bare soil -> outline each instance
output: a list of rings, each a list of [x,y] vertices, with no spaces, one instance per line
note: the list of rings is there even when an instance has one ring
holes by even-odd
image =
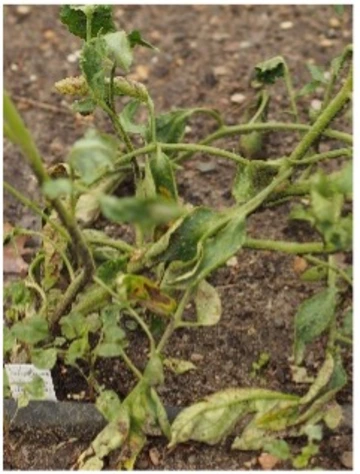
[[[305,63],[312,60],[325,67],[352,39],[352,12],[349,6],[342,17],[337,17],[332,6],[276,6],[229,5],[215,6],[189,6],[115,6],[116,21],[128,30],[139,29],[147,39],[159,47],[160,53],[141,49],[137,52],[133,78],[147,83],[159,113],[175,107],[211,106],[221,110],[229,124],[240,123],[244,105],[231,102],[231,96],[237,92],[250,99],[249,81],[252,67],[260,61],[276,55],[284,55],[294,76],[294,84],[297,88],[310,80]],[[195,361],[197,369],[178,377],[167,371],[165,385],[159,392],[166,405],[186,406],[206,395],[225,388],[258,386],[294,393],[305,393],[307,386],[293,383],[289,366],[293,334],[293,318],[298,304],[319,289],[319,285],[301,282],[294,270],[294,257],[280,253],[246,250],[238,254],[236,265],[218,270],[210,280],[220,290],[223,306],[222,319],[216,327],[178,330],[167,350],[167,355]],[[81,48],[81,42],[66,31],[58,20],[58,6],[32,6],[27,13],[20,13],[17,6],[6,6],[4,18],[4,65],[5,84],[35,136],[39,148],[48,164],[65,161],[68,150],[76,139],[82,136],[89,124],[88,120],[76,118],[52,87],[55,81],[79,72],[71,54]],[[260,469],[257,458],[260,453],[230,451],[232,436],[221,445],[212,447],[195,443],[186,443],[169,452],[164,439],[151,438],[136,464],[137,469],[178,470],[233,470]],[[30,436],[10,431],[5,437],[5,468],[19,470],[68,469],[88,442],[83,440],[61,440],[49,432]],[[230,188],[236,170],[231,163],[202,156],[184,163],[180,176],[179,192],[186,200],[196,205],[203,203],[219,208],[233,204]],[[289,204],[262,210],[248,220],[248,235],[255,237],[307,241],[317,239],[308,227],[288,222]],[[327,433],[311,466],[329,470],[345,469],[340,459],[344,452],[352,450],[351,419],[335,432]],[[33,198],[37,195],[35,182],[16,148],[6,142],[4,158],[4,179]],[[113,359],[98,366],[101,380],[124,396],[134,382],[121,361]],[[69,399],[85,390],[85,401],[90,397],[83,379],[69,368],[67,374],[59,364],[53,374],[59,399]],[[4,221],[30,228],[38,227],[40,222],[5,192],[4,203]],[[266,156],[273,158],[287,154],[298,138],[293,134],[270,134],[266,147]],[[280,84],[275,90],[270,116],[280,120],[288,120],[288,104],[285,91]],[[194,118],[187,140],[198,140],[212,129],[211,119]],[[311,348],[306,364],[310,373],[315,373],[322,359],[325,340],[320,340]],[[270,354],[270,362],[257,378],[251,377],[251,367],[262,351]],[[135,332],[131,337],[136,343],[132,356],[141,364],[146,346],[141,335]],[[352,401],[351,380],[338,396],[338,400],[348,411]],[[110,131],[110,124],[102,117],[96,117],[97,125]],[[206,172],[199,170],[199,162],[214,163],[214,167]],[[308,100],[301,103],[304,120],[308,109]],[[348,353],[345,357],[347,369],[351,372],[351,357]],[[234,139],[227,141],[227,150],[237,147]],[[282,462],[276,468],[290,470],[292,465]],[[284,21],[293,23],[289,29],[284,29]],[[302,440],[293,446],[300,450]],[[334,28],[334,17],[340,21]],[[113,465],[109,458],[108,469]]]

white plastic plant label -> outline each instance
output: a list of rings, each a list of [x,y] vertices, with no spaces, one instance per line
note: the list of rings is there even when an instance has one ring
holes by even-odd
[[[7,374],[11,392],[13,398],[17,399],[26,392],[30,400],[31,399],[36,399],[57,401],[51,374],[50,370],[37,369],[33,364],[5,364],[5,367]],[[44,383],[38,384],[41,391],[41,396],[36,396],[36,382],[40,377]]]

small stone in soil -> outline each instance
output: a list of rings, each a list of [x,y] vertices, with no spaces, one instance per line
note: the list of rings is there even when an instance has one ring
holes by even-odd
[[[194,353],[192,355],[191,353],[190,360],[193,362],[199,362],[203,360],[204,358],[204,356],[202,354]]]
[[[236,256],[235,256],[231,257],[231,258],[227,260],[226,265],[226,266],[231,267],[237,267],[238,265],[238,260]]]
[[[199,162],[196,164],[196,168],[200,171],[204,173],[208,173],[214,171],[216,168],[216,163],[212,161],[207,161],[209,162]]]
[[[31,7],[30,6],[22,5],[23,6],[19,6],[16,8],[16,12],[20,15],[24,16],[28,15],[31,11]]]
[[[321,44],[319,45],[325,48],[332,47],[334,43],[331,39],[325,38],[323,39],[321,39],[319,44]]]
[[[316,111],[320,111],[322,105],[322,101],[318,100],[319,99],[315,99],[311,101],[311,108]]]
[[[329,25],[333,28],[339,28],[341,25],[340,20],[338,18],[334,17],[331,17],[329,21]]]
[[[239,104],[243,103],[246,99],[246,96],[240,93],[234,93],[230,98],[231,102],[238,104]]]
[[[151,461],[154,466],[158,466],[160,463],[160,454],[156,447],[149,449],[149,457]]]
[[[213,68],[213,73],[217,76],[224,76],[229,75],[229,69],[225,66],[218,66]]]
[[[252,43],[248,41],[244,41],[240,42],[240,48],[242,49],[246,49],[252,46]]]
[[[294,25],[293,24],[291,21],[285,21],[280,24],[280,28],[283,30],[287,30],[293,28]]]
[[[353,452],[351,451],[346,451],[340,456],[340,460],[344,467],[351,469],[353,468]]]
[[[188,459],[188,463],[191,464],[195,464],[196,460],[196,456],[194,455],[190,455]]]

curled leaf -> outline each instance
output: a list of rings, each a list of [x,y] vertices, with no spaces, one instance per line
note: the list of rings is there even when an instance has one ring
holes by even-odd
[[[171,427],[171,439],[169,447],[189,440],[200,441],[212,445],[216,444],[227,436],[232,430],[240,418],[247,414],[258,410],[259,406],[257,402],[265,402],[276,403],[282,400],[296,400],[297,397],[267,390],[257,389],[228,389],[209,396],[205,398],[202,402],[197,403],[183,410],[176,418]]]

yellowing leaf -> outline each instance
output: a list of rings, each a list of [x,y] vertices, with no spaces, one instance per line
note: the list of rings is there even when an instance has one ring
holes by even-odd
[[[169,447],[189,440],[200,441],[212,445],[216,444],[228,435],[242,416],[255,411],[265,405],[257,402],[277,402],[284,400],[296,401],[298,397],[268,390],[256,389],[228,389],[209,396],[202,401],[191,406],[182,411],[177,417],[173,423],[171,429],[171,439]]]
[[[196,291],[195,298],[195,302],[197,317],[197,324],[200,326],[207,326],[214,325],[218,323],[220,319],[222,310],[221,304],[221,300],[217,291],[213,286],[204,280],[199,283]]]

